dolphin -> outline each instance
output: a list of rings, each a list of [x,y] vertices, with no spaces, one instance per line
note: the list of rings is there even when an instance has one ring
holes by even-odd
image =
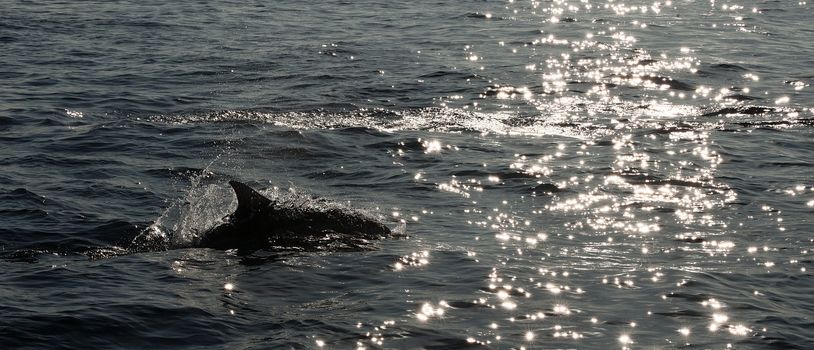
[[[322,199],[301,197],[294,200],[280,200],[267,198],[247,185],[237,181],[229,181],[237,198],[237,209],[223,218],[220,223],[200,233],[196,233],[193,239],[185,239],[180,243],[159,225],[151,225],[133,238],[127,246],[83,247],[70,251],[58,246],[34,247],[11,251],[0,250],[0,259],[15,261],[36,261],[36,256],[48,253],[61,254],[79,253],[94,260],[136,253],[188,248],[208,248],[220,250],[236,250],[239,255],[247,255],[259,250],[363,250],[367,248],[370,240],[392,237],[404,237],[404,226],[402,222],[394,231],[371,214]]]
[[[380,221],[368,214],[351,208],[335,205],[291,205],[291,203],[280,203],[264,196],[242,182],[230,181],[229,185],[233,188],[237,199],[237,210],[223,218],[222,223],[203,232],[191,243],[193,247],[208,248],[222,250],[237,249],[239,253],[250,253],[258,250],[279,247],[300,247],[314,245],[329,244],[333,240],[363,242],[368,240],[384,238],[392,235],[393,231]]]

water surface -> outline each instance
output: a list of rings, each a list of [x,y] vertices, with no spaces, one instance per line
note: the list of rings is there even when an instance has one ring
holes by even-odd
[[[1,76],[0,93],[0,267],[0,337],[7,348],[173,348],[600,349],[613,348],[806,349],[814,347],[814,301],[811,296],[814,126],[812,9],[806,1],[421,1],[399,3],[372,1],[192,2],[61,2],[45,4],[11,0],[0,14]],[[403,226],[409,237],[380,240],[363,250],[274,250],[242,256],[234,252],[192,248],[120,254],[135,236],[154,229],[182,240],[210,227],[235,206],[227,181],[242,180],[261,190],[320,196],[373,213],[393,227]]]

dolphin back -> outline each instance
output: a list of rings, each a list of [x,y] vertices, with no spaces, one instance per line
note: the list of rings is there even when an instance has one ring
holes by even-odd
[[[355,209],[331,204],[327,201],[319,200],[309,200],[269,199],[245,184],[237,181],[229,181],[230,186],[234,189],[238,204],[235,212],[226,217],[223,223],[208,230],[200,236],[193,246],[217,249],[238,249],[238,253],[250,253],[259,249],[286,247],[301,249],[315,249],[340,246],[361,247],[370,239],[377,239],[390,236],[392,232],[388,227],[374,217]]]
[[[270,206],[273,202],[244,183],[232,180],[229,183],[234,190],[237,198],[238,204],[233,216],[235,218],[241,218],[249,216]]]

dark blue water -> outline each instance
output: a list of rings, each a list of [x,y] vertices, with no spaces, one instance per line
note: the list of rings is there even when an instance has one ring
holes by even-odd
[[[47,2],[9,0],[0,9],[0,339],[1,348],[38,348],[551,349],[814,349],[813,251],[814,247],[814,70],[814,12],[807,1],[503,1]],[[235,179],[270,193],[322,197],[375,214],[410,237],[379,240],[364,249],[273,249],[242,256],[233,251],[190,248],[143,252],[125,249],[135,237],[147,233],[166,235],[180,248],[235,208],[228,181]]]

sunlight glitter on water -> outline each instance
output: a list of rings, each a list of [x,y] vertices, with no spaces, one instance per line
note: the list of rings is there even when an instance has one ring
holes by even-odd
[[[433,318],[442,318],[446,312],[446,308],[449,308],[449,305],[444,301],[440,301],[436,307],[430,303],[426,303],[422,305],[420,309],[416,314],[416,318],[421,321],[427,321]]]
[[[814,189],[807,181],[809,107],[805,107],[811,83],[804,67],[775,59],[807,45],[805,39],[773,22],[807,26],[793,13],[809,7],[775,1],[752,8],[725,1],[707,2],[560,0],[433,4],[433,12],[418,6],[391,6],[373,16],[348,16],[360,4],[331,7],[331,18],[346,26],[337,31],[321,18],[317,44],[301,38],[281,38],[285,56],[274,56],[276,47],[264,46],[276,21],[254,22],[242,16],[229,33],[228,53],[212,47],[212,71],[199,64],[172,85],[197,77],[216,83],[201,93],[193,83],[181,85],[190,92],[159,86],[122,103],[105,95],[96,101],[69,94],[55,109],[60,119],[43,122],[45,136],[66,122],[94,124],[93,105],[104,104],[128,114],[127,104],[146,105],[149,112],[135,111],[138,123],[102,121],[105,139],[132,140],[138,133],[114,134],[114,129],[145,129],[146,142],[98,146],[105,151],[160,145],[161,160],[136,160],[138,171],[105,160],[101,186],[112,199],[131,177],[154,177],[145,207],[171,197],[171,209],[155,220],[152,211],[137,218],[152,222],[144,237],[164,242],[176,231],[186,244],[229,211],[231,193],[196,185],[177,197],[159,183],[196,181],[195,177],[164,169],[173,149],[193,144],[171,159],[194,169],[203,145],[217,144],[232,151],[218,171],[201,170],[221,182],[228,177],[290,180],[358,201],[373,202],[388,224],[407,223],[411,240],[387,240],[364,253],[300,254],[262,265],[235,252],[169,258],[172,277],[145,278],[182,289],[196,279],[207,281],[204,297],[185,291],[189,309],[211,315],[237,313],[239,322],[199,328],[232,330],[240,340],[284,339],[292,333],[290,347],[450,348],[478,344],[500,348],[711,347],[763,345],[767,338],[793,342],[804,319],[806,268],[811,265],[807,227]],[[182,95],[213,95],[211,104],[188,102]],[[371,18],[388,23],[381,33],[360,36],[376,25]],[[98,143],[73,129],[71,137],[92,146]],[[793,337],[766,333],[762,325],[776,326]],[[260,324],[248,338],[242,338],[245,324]],[[166,107],[149,105],[167,90]],[[55,86],[70,84],[76,77],[62,77]],[[242,266],[220,265],[211,262],[225,259]],[[81,175],[103,172],[94,164]],[[342,329],[350,317],[358,330]],[[42,84],[27,76],[20,84]],[[214,294],[213,307],[201,306]],[[320,56],[297,56],[303,50]],[[35,164],[38,172],[53,166]],[[262,18],[269,8],[252,13]],[[86,209],[66,208],[71,215]],[[108,91],[107,87],[75,90]]]

